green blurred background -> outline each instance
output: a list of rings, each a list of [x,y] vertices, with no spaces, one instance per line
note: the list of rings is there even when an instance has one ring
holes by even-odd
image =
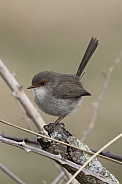
[[[99,1],[95,0],[90,1],[70,0],[28,0],[22,1],[10,0],[0,0],[0,57],[8,67],[12,73],[16,73],[16,77],[20,84],[22,85],[25,92],[29,97],[34,105],[32,93],[25,88],[30,85],[33,75],[44,70],[51,70],[63,73],[75,73],[89,41],[92,36],[99,38],[99,46],[87,67],[87,71],[83,79],[84,86],[88,91],[92,93],[92,97],[84,97],[84,101],[78,111],[70,116],[66,117],[63,121],[66,125],[66,128],[78,138],[81,138],[83,131],[87,128],[92,116],[93,110],[93,103],[97,98],[105,79],[102,75],[102,71],[106,71],[116,58],[122,49],[122,1],[118,0],[114,1],[108,0]],[[95,126],[91,133],[87,138],[85,142],[90,148],[98,149],[122,131],[122,81],[122,61],[116,68],[112,75],[99,109]],[[26,182],[31,184],[40,183],[45,180],[49,183],[51,183],[58,173],[51,160],[45,158],[10,146],[1,144],[0,153],[0,162],[6,166]],[[0,94],[0,118],[23,127],[27,128],[31,126],[36,131],[38,131],[31,120],[27,120],[24,116],[24,113],[20,106],[11,93],[8,87],[0,77],[0,83],[1,87]],[[10,136],[24,138],[36,138],[31,135],[12,128],[5,125],[0,124],[0,132]],[[122,166],[102,159],[101,162],[110,172],[115,174],[116,178],[122,183]],[[119,140],[107,149],[109,151],[122,156],[122,140]],[[13,184],[16,182],[13,181],[0,170],[0,183],[6,183]],[[57,118],[46,115],[40,112],[46,123],[54,121]]]

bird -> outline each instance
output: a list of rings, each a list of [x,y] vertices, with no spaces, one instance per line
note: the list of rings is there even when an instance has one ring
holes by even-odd
[[[34,76],[32,80],[32,84],[26,89],[32,89],[33,94],[35,102],[42,111],[49,115],[55,116],[59,117],[56,119],[55,123],[60,123],[62,119],[76,110],[78,106],[80,106],[82,99],[83,96],[90,96],[91,94],[87,91],[84,88],[82,84],[81,79],[83,75],[83,72],[88,62],[96,49],[98,45],[98,39],[93,37],[92,37],[90,41],[76,73],[77,74],[63,74],[51,71],[42,71],[35,75]]]

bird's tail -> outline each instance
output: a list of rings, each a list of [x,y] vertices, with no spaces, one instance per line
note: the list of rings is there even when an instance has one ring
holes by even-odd
[[[98,40],[99,39],[95,38],[92,37],[87,48],[85,53],[82,59],[76,74],[76,76],[81,76],[81,75],[87,64],[92,55],[96,49],[98,45]]]

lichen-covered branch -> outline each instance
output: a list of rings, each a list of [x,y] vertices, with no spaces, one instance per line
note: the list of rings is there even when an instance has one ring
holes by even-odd
[[[119,184],[119,183],[111,173],[101,165],[101,163],[96,159],[98,158],[95,158],[90,161],[90,163],[85,167],[85,171],[84,168],[76,177],[76,178],[80,183],[85,184],[85,183],[90,184],[115,184]],[[69,146],[59,144],[54,141],[47,141],[49,140],[41,137],[38,137],[37,139],[39,143],[40,142],[42,149],[47,151],[56,155],[61,155],[61,156],[63,159],[72,161],[74,163],[78,164],[78,167],[80,164],[80,168],[90,158],[91,158],[91,154],[85,152]],[[47,131],[49,136],[54,139],[59,140],[83,149],[86,150],[90,151],[90,150],[87,145],[85,145],[80,141],[76,138],[70,133],[62,126],[60,124],[58,125],[54,123],[50,123],[50,124],[44,126],[45,130]],[[65,166],[63,165],[71,174],[74,174],[76,171],[76,167],[75,169],[71,167],[67,164],[67,166],[65,163]]]
[[[0,136],[4,137],[5,138],[20,142],[22,142],[24,139],[24,142],[28,144],[28,143],[34,145],[39,145],[39,141],[38,143],[36,139],[35,140],[26,138],[23,139],[21,138],[10,136],[4,134],[0,134]],[[117,161],[120,161],[121,164],[122,160],[122,156],[115,154],[111,153],[113,152],[107,151],[103,151],[99,154],[105,156],[104,158],[107,157]],[[91,149],[92,152],[95,153],[97,152],[97,150]],[[120,163],[118,162],[117,162],[118,164]],[[98,156],[99,158],[99,155]]]
[[[55,161],[60,165],[66,169],[71,173],[73,174],[74,173],[80,168],[82,161],[81,157],[79,156],[83,157],[83,160],[86,160],[88,156],[84,153],[83,152],[79,153],[71,148],[65,147],[66,146],[61,147],[61,145],[56,144],[52,142],[50,142],[50,146],[48,148],[49,142],[48,145],[46,140],[46,144],[44,143],[43,142],[43,146],[47,144],[47,148],[45,147],[48,151],[47,151],[30,146],[24,143],[26,142],[22,141],[24,142],[19,142],[4,138],[1,135],[0,138],[0,142],[5,143],[10,145],[15,146],[24,150],[28,152],[33,152],[40,155],[45,156]],[[107,170],[107,173],[104,167],[103,169],[103,173],[105,174],[106,172],[106,176],[99,175],[97,167],[99,167],[99,169],[102,167],[100,163],[95,159],[92,163],[90,163],[89,167],[84,169],[83,170],[77,177],[77,179],[80,183],[85,184],[118,184],[117,181],[114,176],[109,173]],[[62,151],[60,153],[59,147],[60,145],[60,147]],[[111,176],[114,178],[106,178]],[[40,138],[37,139],[41,142]],[[67,155],[68,152],[68,154],[71,153],[71,155]],[[69,148],[69,152],[65,151],[68,150]],[[54,148],[54,153],[52,153],[53,151]],[[77,163],[78,161],[79,163],[79,164]],[[96,170],[97,172],[94,171]],[[51,148],[52,146],[52,150]],[[69,139],[70,141],[70,138]],[[72,141],[72,138],[71,139]],[[102,175],[102,172],[101,173]]]

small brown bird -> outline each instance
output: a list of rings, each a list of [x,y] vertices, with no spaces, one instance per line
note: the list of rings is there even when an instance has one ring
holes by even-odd
[[[70,74],[62,74],[51,71],[43,71],[35,75],[32,80],[32,85],[27,88],[28,89],[32,89],[33,94],[35,102],[41,110],[50,115],[59,117],[55,122],[59,123],[64,117],[71,113],[80,105],[82,100],[82,96],[88,96],[91,94],[90,93],[86,91],[83,87],[81,82],[80,82],[83,71],[88,62],[98,45],[98,39],[92,37],[81,62],[78,69],[76,73],[76,75]]]

